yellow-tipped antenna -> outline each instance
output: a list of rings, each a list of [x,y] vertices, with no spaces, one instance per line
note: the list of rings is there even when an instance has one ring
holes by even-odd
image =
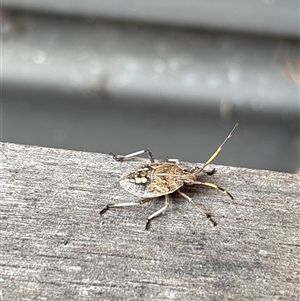
[[[236,123],[234,127],[227,137],[226,138],[218,148],[213,154],[207,161],[199,170],[194,173],[197,174],[198,174],[208,165],[216,158],[222,149],[223,147],[226,143],[233,135],[238,126],[238,123]]]

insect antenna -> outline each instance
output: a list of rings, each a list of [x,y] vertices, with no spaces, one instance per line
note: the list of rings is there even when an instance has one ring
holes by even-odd
[[[233,135],[238,126],[238,123],[236,123],[234,127],[226,138],[218,148],[213,154],[206,162],[201,168],[197,168],[194,172],[195,175],[199,175],[204,169],[204,168],[212,162],[218,155],[226,143]],[[209,172],[208,173],[209,175]]]

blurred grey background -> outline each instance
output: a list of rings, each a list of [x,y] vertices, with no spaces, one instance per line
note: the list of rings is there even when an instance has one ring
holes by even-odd
[[[184,161],[205,162],[225,138],[237,121],[239,128],[214,163],[227,165],[292,172],[297,172],[299,164],[299,0],[276,1],[272,0],[199,0],[195,1],[97,0],[2,0],[1,23],[2,90],[1,97],[1,141],[104,153],[125,154],[146,148],[151,149],[156,158],[179,158]]]

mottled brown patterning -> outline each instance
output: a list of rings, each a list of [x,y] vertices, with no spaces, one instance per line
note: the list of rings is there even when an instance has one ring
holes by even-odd
[[[177,164],[165,162],[166,163],[154,163],[146,165],[142,167],[137,170],[130,170],[122,175],[119,181],[121,186],[126,190],[132,194],[141,197],[156,197],[171,193],[175,191],[181,187],[185,184],[194,182],[197,180],[195,174],[192,173],[183,169],[179,166]]]
[[[169,207],[170,201],[169,195],[176,191],[182,196],[197,207],[213,224],[214,226],[218,224],[212,219],[211,215],[201,208],[199,204],[195,203],[193,199],[181,191],[180,188],[185,185],[200,185],[210,187],[221,191],[232,199],[233,199],[232,195],[226,190],[214,183],[208,182],[204,182],[196,177],[203,173],[208,175],[212,175],[217,171],[214,169],[209,171],[205,169],[216,157],[220,152],[223,147],[228,140],[232,136],[238,125],[237,123],[227,137],[213,154],[202,167],[196,167],[191,170],[186,170],[179,166],[179,161],[166,159],[166,162],[155,162],[152,153],[147,149],[132,153],[125,156],[117,156],[112,153],[110,153],[116,161],[123,161],[128,158],[145,153],[147,153],[151,163],[126,172],[122,175],[119,181],[121,186],[130,193],[144,199],[134,203],[107,204],[99,213],[103,214],[108,210],[112,208],[119,208],[139,205],[147,202],[156,197],[163,196],[165,197],[165,205],[160,209],[148,217],[147,220],[145,230],[149,229],[151,220],[158,216]]]

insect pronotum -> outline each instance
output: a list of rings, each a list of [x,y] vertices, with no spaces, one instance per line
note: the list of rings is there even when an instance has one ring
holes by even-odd
[[[148,230],[150,226],[150,222],[168,208],[170,203],[169,195],[176,191],[183,197],[196,206],[203,214],[207,218],[208,218],[215,227],[217,224],[212,218],[210,214],[205,211],[199,204],[195,203],[193,199],[181,191],[180,188],[185,185],[198,185],[207,186],[219,190],[233,199],[232,195],[226,190],[214,183],[201,181],[196,178],[202,173],[209,175],[215,174],[216,168],[209,171],[205,169],[218,155],[226,143],[232,136],[238,126],[238,122],[226,138],[202,167],[196,167],[191,170],[186,170],[179,166],[179,161],[177,160],[167,158],[165,162],[155,162],[152,153],[147,149],[139,151],[123,156],[117,156],[112,153],[110,153],[116,161],[123,161],[128,158],[145,153],[147,154],[150,161],[150,163],[137,168],[126,171],[121,177],[119,181],[121,186],[130,193],[143,199],[137,202],[110,204],[106,205],[100,212],[100,214],[104,214],[107,210],[114,208],[118,208],[134,206],[146,203],[156,197],[165,196],[165,205],[160,209],[148,217],[147,220],[145,229]]]

